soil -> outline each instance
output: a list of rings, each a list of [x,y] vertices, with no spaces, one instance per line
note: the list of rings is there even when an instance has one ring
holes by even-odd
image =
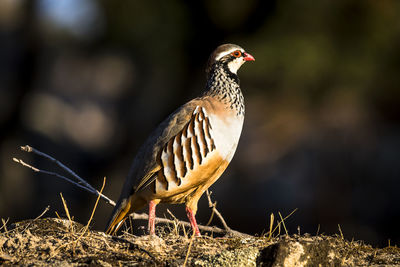
[[[396,247],[374,248],[360,241],[347,241],[339,236],[286,235],[270,238],[266,236],[254,237],[212,237],[212,235],[205,235],[199,238],[193,238],[186,233],[179,232],[176,228],[161,226],[157,228],[157,236],[136,236],[125,232],[120,236],[111,236],[102,232],[91,230],[81,224],[65,219],[50,218],[21,221],[10,225],[2,225],[0,235],[0,265],[79,266],[95,265],[106,266],[222,266],[400,266],[400,249]]]

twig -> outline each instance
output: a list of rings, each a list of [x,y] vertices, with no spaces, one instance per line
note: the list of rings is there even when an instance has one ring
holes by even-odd
[[[198,225],[198,228],[203,231],[216,233],[220,234],[224,234],[228,233],[232,235],[237,236],[250,237],[250,235],[231,229],[228,232],[226,229],[222,229],[218,227],[214,226],[208,226]],[[139,220],[148,220],[148,215],[144,213],[135,213],[131,215],[134,219]],[[165,218],[156,217],[155,219],[156,223],[174,224],[174,222],[176,221]],[[183,221],[179,221],[179,223],[183,226],[187,228],[191,228],[191,224],[189,222]]]
[[[13,161],[19,163],[25,167],[29,168],[34,171],[40,173],[42,173],[48,175],[57,177],[67,181],[91,193],[97,194],[88,188],[74,181],[73,181],[66,177],[58,174],[58,173],[53,172],[39,169],[30,165],[26,163],[20,159],[13,158]],[[114,205],[115,207],[115,204]]]
[[[284,221],[288,218],[294,213],[298,210],[297,209],[296,207],[293,211],[284,218],[283,219],[280,213],[281,212],[278,212],[281,219],[281,221],[277,223],[277,225],[272,232],[273,234],[278,228],[278,236],[280,235],[281,229],[281,223],[284,227],[287,235],[288,233],[284,224]],[[272,215],[273,217],[273,214]]]
[[[270,240],[272,236],[273,232],[274,216],[273,212],[272,214],[271,212],[270,219],[270,223],[269,234],[268,239]]]
[[[102,189],[101,187],[100,193],[97,198],[93,209],[90,217],[86,226],[83,234],[82,235],[87,231],[92,220],[96,209],[101,195],[100,194],[102,193],[106,183],[106,177],[104,177],[103,182]]]
[[[217,201],[214,202],[214,204],[211,200],[210,194],[211,196],[211,194],[207,188],[206,192],[208,200],[209,206],[209,208],[212,208],[212,212],[208,221],[206,224],[206,226],[209,226],[211,223],[213,219],[215,213]]]
[[[187,253],[186,254],[185,259],[183,265],[183,267],[185,267],[187,263],[187,262],[191,249],[195,236],[195,232],[194,231],[190,241]]]
[[[87,231],[92,220],[96,209],[100,198],[100,196],[99,194],[96,200],[95,204],[90,217],[80,236],[75,240],[75,246],[79,240],[84,236]],[[105,186],[106,181],[106,177],[104,177],[103,182],[102,189],[101,187],[100,194],[101,194]]]
[[[284,218],[282,219],[285,220],[295,213],[298,209],[299,208],[296,208],[291,212]]]
[[[320,224],[318,224],[317,233],[316,231],[316,236],[320,235],[319,234],[320,228]]]
[[[26,163],[20,159],[14,158],[13,157],[13,161],[19,163],[25,167],[29,168],[34,171],[40,173],[57,177],[65,180],[79,187],[92,193],[89,189],[82,185],[78,183],[73,181],[66,177],[58,174],[57,173],[39,169],[32,166]]]
[[[226,231],[226,232],[230,232],[232,229],[228,226],[220,212],[216,209],[216,201],[214,204],[211,199],[211,194],[207,189],[206,193],[207,195],[209,206],[213,208],[213,211],[217,216],[220,220],[222,224]]]
[[[167,209],[167,211],[169,214],[174,220],[173,219],[174,228],[176,235],[179,235],[179,227],[180,223],[179,221],[169,209]],[[182,226],[184,233],[184,234],[186,238],[186,234],[185,227]]]
[[[38,216],[28,223],[28,225],[26,225],[26,227],[21,231],[24,232],[28,229],[29,229],[33,222],[34,222],[42,217],[50,208],[50,206],[48,205],[39,216]]]
[[[55,211],[55,213],[57,217],[57,218],[61,220],[62,219],[60,215],[59,215],[57,211]]]
[[[344,236],[342,230],[340,226],[340,224],[338,224],[338,228],[340,233],[341,239],[344,240]]]
[[[74,231],[74,229],[72,219],[70,215],[69,210],[66,203],[65,198],[64,200],[63,196],[61,192],[60,194],[64,208],[65,211],[68,219],[70,223],[70,229],[73,233]]]
[[[278,212],[279,216],[281,220],[281,222],[284,228],[286,234],[288,237],[288,232],[286,227],[284,221],[280,212]]]
[[[9,218],[6,219],[8,220],[4,220],[3,218],[1,219],[3,226],[0,227],[0,231],[4,228],[6,233],[7,231],[8,233],[7,227],[8,226],[6,226],[9,220]]]
[[[176,217],[175,215],[174,217],[174,215],[168,208],[167,211],[174,220],[175,221],[179,221]]]
[[[103,199],[108,203],[113,206],[117,205],[115,202],[106,196],[101,193],[79,176],[73,171],[62,163],[56,159],[28,145],[20,147],[23,151],[36,154],[58,165],[62,169],[74,177],[79,183],[72,180],[66,177],[53,172],[39,169],[28,164],[24,162],[20,159],[13,158],[14,161],[26,167],[27,167],[36,172],[42,173],[60,178],[65,180],[85,190],[98,196],[100,195],[102,199]]]
[[[49,204],[43,211],[40,215],[35,218],[34,221],[39,219],[40,218],[46,213],[47,213],[48,210],[49,212],[50,206]]]
[[[91,189],[91,190],[99,193],[98,191],[83,179],[79,176],[73,171],[67,167],[62,163],[58,160],[50,156],[49,155],[37,150],[34,148],[28,145],[24,145],[26,146],[20,146],[21,150],[28,152],[32,152],[46,159],[51,161],[67,172],[86,186],[86,187]]]

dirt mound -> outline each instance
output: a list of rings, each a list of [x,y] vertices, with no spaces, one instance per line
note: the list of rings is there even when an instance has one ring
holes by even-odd
[[[82,266],[89,265],[112,266],[118,265],[133,266],[181,266],[185,264],[189,266],[312,266],[320,264],[325,265],[350,266],[379,265],[383,264],[387,266],[400,264],[400,249],[396,247],[390,247],[383,249],[375,249],[360,242],[349,242],[338,237],[316,236],[283,236],[270,239],[266,237],[256,237],[242,238],[236,237],[216,238],[205,236],[198,238],[192,238],[180,235],[164,226],[157,229],[159,237],[143,236],[138,237],[127,233],[117,237],[112,237],[101,232],[89,230],[82,225],[68,220],[52,218],[22,221],[3,228],[0,234],[0,264],[37,265],[51,265]]]

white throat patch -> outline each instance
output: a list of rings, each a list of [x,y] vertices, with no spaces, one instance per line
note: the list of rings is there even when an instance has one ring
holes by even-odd
[[[228,67],[231,72],[235,74],[237,74],[237,72],[238,70],[245,61],[243,58],[244,57],[239,57],[228,63]]]

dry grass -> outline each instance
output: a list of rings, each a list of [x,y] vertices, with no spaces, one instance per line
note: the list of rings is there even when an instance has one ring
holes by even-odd
[[[219,254],[223,251],[228,251],[251,245],[260,248],[268,244],[260,239],[255,238],[244,242],[238,238],[221,238],[217,239],[205,236],[201,238],[189,238],[178,235],[168,227],[157,227],[158,236],[143,236],[139,237],[126,233],[118,237],[113,237],[100,232],[87,230],[85,226],[74,222],[70,223],[69,219],[45,218],[46,219],[29,220],[14,224],[0,234],[0,263],[21,264],[25,265],[36,264],[46,264],[53,265],[78,263],[83,264],[97,264],[104,265],[108,263],[114,265],[161,265],[168,264],[176,266],[186,264],[191,266],[194,260],[206,260]]]
[[[102,264],[102,262],[116,263],[131,262],[135,262],[150,263],[154,261],[142,250],[131,249],[131,244],[127,243],[114,242],[111,237],[99,232],[90,231],[88,235],[81,236],[86,227],[77,223],[71,224],[69,220],[51,219],[40,219],[35,221],[25,221],[14,225],[13,229],[3,233],[0,236],[0,263],[2,258],[13,264],[21,264],[25,265],[36,264],[52,264],[57,265],[63,263],[93,263]]]
[[[3,219],[0,229],[0,264],[67,266],[84,266],[88,265],[111,266],[256,266],[260,265],[281,266],[288,262],[303,262],[305,266],[314,266],[319,264],[333,266],[361,266],[381,264],[391,265],[400,264],[400,249],[392,246],[382,249],[375,249],[360,242],[346,241],[341,233],[334,237],[323,236],[295,235],[290,236],[287,232],[284,222],[294,211],[284,218],[279,214],[280,220],[275,221],[272,213],[268,232],[264,235],[259,237],[245,237],[241,236],[216,238],[211,235],[194,238],[192,233],[185,230],[177,219],[174,224],[161,225],[156,228],[157,236],[135,236],[127,232],[118,237],[114,237],[101,232],[90,230],[89,227],[99,198],[96,202],[89,220],[85,226],[75,222],[69,212],[66,201],[62,198],[68,219],[54,218],[40,219],[47,209],[37,218],[9,225]],[[284,230],[281,236],[281,226]]]
[[[243,238],[239,237],[217,238],[206,236],[199,238],[193,238],[176,234],[178,231],[172,227],[162,226],[157,227],[157,236],[136,236],[126,233],[118,237],[113,237],[97,231],[91,231],[84,226],[66,219],[50,218],[23,221],[3,228],[0,234],[0,264],[37,265],[90,265],[94,264],[104,266],[111,264],[113,266],[125,265],[130,266],[183,266],[219,266],[230,265],[253,266],[271,261],[271,255],[275,255],[278,261],[280,256],[285,257],[285,253],[290,254],[292,250],[286,248],[299,243],[304,247],[304,251],[312,259],[345,265],[394,264],[400,264],[400,249],[396,247],[389,247],[382,249],[375,249],[360,242],[348,242],[339,236],[335,237],[319,236],[289,236],[285,235],[278,237],[269,238],[269,233],[260,237]]]

